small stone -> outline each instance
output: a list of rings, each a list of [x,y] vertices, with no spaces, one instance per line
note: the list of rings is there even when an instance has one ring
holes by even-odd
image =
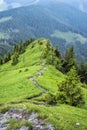
[[[4,117],[3,116],[3,114],[0,114],[0,118]]]
[[[80,127],[80,123],[76,123],[76,127]]]

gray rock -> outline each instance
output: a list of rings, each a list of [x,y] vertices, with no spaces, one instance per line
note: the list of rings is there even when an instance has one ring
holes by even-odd
[[[29,121],[33,122],[31,121],[35,120],[35,118],[39,115],[36,113],[32,113],[29,118]]]
[[[4,114],[0,114],[0,130],[6,130],[8,128],[9,124],[6,124],[6,123],[9,118],[13,119],[17,119],[22,121],[26,120],[32,123],[33,127],[33,130],[53,130],[53,128],[51,124],[44,125],[44,121],[45,120],[41,119],[36,118],[38,117],[38,114],[33,112],[30,114],[29,114],[27,110],[26,112],[21,110],[22,109],[11,109]],[[19,129],[17,130],[29,130],[29,127],[24,126]]]
[[[29,127],[23,126],[18,130],[29,130]]]

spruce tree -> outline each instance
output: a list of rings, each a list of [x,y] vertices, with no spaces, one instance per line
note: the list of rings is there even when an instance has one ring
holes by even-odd
[[[73,67],[67,75],[64,81],[63,81],[59,84],[58,85],[58,96],[57,94],[58,101],[62,102],[60,103],[64,103],[74,106],[76,106],[80,104],[84,103],[83,98],[82,90],[81,89],[79,85],[80,81],[79,77],[78,77],[76,69]]]
[[[0,56],[0,65],[4,64],[3,63],[3,60]]]
[[[72,67],[75,66],[73,67],[78,68],[77,62],[74,50],[74,47],[72,46],[70,47],[66,50],[66,52],[65,57],[63,61],[63,64],[62,64],[64,72],[69,72]]]
[[[81,64],[78,71],[79,75],[80,75],[81,81],[82,82],[87,84],[87,62],[83,63],[81,63]]]
[[[16,65],[18,62],[18,57],[19,57],[18,53],[15,53],[12,58],[12,65]]]

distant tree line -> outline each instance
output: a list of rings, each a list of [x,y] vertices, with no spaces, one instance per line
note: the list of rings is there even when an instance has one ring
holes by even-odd
[[[56,51],[56,56],[60,58],[62,67],[61,66],[61,71],[64,73],[68,73],[74,66],[76,68],[77,72],[80,77],[82,83],[86,83],[87,85],[87,62],[83,62],[79,64],[78,64],[74,50],[74,47],[72,46],[70,47],[66,50],[65,56],[64,54],[63,56],[57,48]]]
[[[24,43],[21,39],[20,44],[14,44],[13,51],[13,53],[11,54],[8,52],[4,57],[0,57],[0,65],[4,64],[11,60],[12,58],[12,65],[16,65],[18,63],[18,59],[19,55],[25,52],[27,47],[30,43],[34,41],[34,40],[32,37],[30,40],[26,40]]]

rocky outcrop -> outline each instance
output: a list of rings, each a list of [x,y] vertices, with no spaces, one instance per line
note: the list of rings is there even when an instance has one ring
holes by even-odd
[[[4,114],[0,114],[0,130],[6,130],[9,126],[9,124],[6,124],[7,120],[10,119],[17,119],[19,121],[26,121],[26,120],[30,122],[32,124],[33,128],[33,130],[53,130],[53,128],[52,124],[48,123],[46,126],[43,119],[38,118],[38,114],[33,112],[30,114],[29,112],[25,112],[21,109],[11,109],[9,110],[5,113]],[[30,128],[26,126],[23,126],[20,128],[16,130],[32,130]],[[14,128],[11,129],[14,130]]]

